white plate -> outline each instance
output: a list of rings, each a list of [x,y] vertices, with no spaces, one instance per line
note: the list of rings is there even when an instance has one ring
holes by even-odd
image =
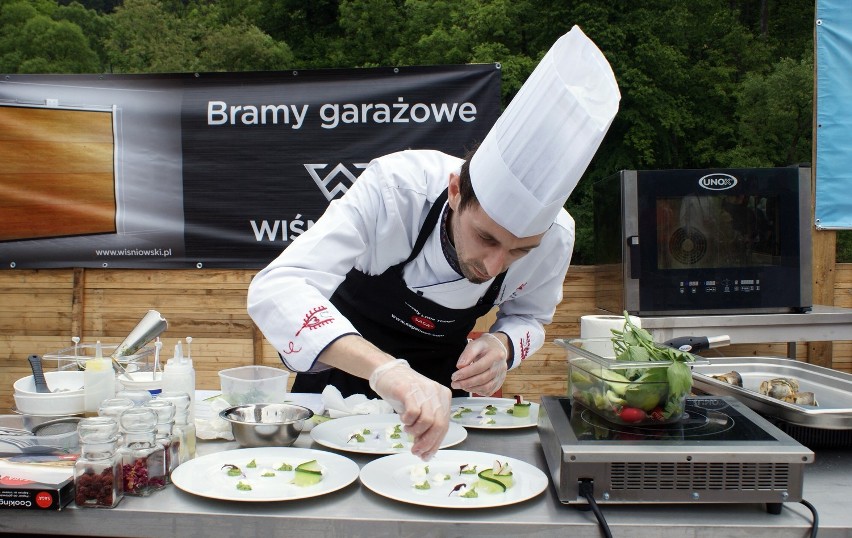
[[[399,439],[391,439],[389,435],[397,425],[402,429],[402,424],[398,414],[378,414],[374,415],[355,415],[329,420],[314,426],[310,433],[313,440],[322,445],[330,448],[352,452],[372,454],[392,454],[410,451],[413,441],[410,435],[401,430]],[[450,422],[448,431],[440,447],[445,448],[460,444],[467,436],[467,432],[463,427]],[[351,439],[354,433],[361,433],[364,441],[360,442],[355,439]],[[365,429],[369,430],[369,434],[362,433]],[[403,446],[394,448],[398,444]]]
[[[214,499],[249,502],[282,501],[314,497],[336,491],[352,483],[358,477],[359,469],[356,463],[341,455],[318,450],[287,447],[237,449],[210,454],[193,459],[177,467],[171,474],[171,480],[175,486],[188,493]],[[294,476],[294,471],[274,471],[274,477],[261,477],[263,473],[286,462],[295,467],[300,464],[314,459],[324,468],[323,478],[319,483],[309,486],[297,486],[291,483]],[[246,478],[229,476],[223,466],[228,464],[238,466]],[[251,492],[237,489],[239,480],[247,480],[252,488]],[[252,469],[245,466],[254,459],[258,467]]]
[[[378,494],[397,501],[425,506],[444,508],[481,508],[507,505],[522,502],[540,494],[548,486],[548,478],[541,470],[523,461],[503,456],[475,451],[439,450],[427,464],[412,454],[396,454],[377,459],[365,465],[361,470],[360,479],[364,486]],[[450,494],[455,486],[461,483],[471,484],[477,480],[477,474],[460,474],[460,465],[476,465],[479,470],[491,468],[495,460],[508,462],[513,472],[515,484],[502,493],[479,492],[477,498],[465,498]],[[411,475],[412,469],[427,465],[429,470],[430,490],[421,490],[414,487]],[[441,481],[436,478],[443,474],[449,475],[451,479]]]
[[[531,402],[529,417],[515,417],[507,411],[512,409],[516,400],[505,398],[471,397],[467,398],[453,398],[451,404],[451,421],[462,425],[467,428],[494,429],[511,429],[532,427],[537,425],[537,419],[539,411],[539,404]],[[483,414],[487,405],[491,405],[497,408],[496,413],[492,415]],[[463,413],[460,417],[456,416],[461,408],[466,408],[472,411]],[[494,420],[494,424],[484,423],[489,420]]]

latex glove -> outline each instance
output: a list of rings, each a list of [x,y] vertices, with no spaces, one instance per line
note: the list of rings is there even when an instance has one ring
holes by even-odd
[[[452,394],[450,389],[432,380],[413,370],[405,360],[399,359],[378,366],[369,377],[370,387],[388,403],[389,403],[400,416],[405,431],[415,437],[411,452],[427,462],[437,451],[449,428],[449,413]]]
[[[507,361],[508,357],[508,350],[498,337],[490,333],[486,333],[478,338],[469,342],[457,361],[457,370],[452,376],[451,387],[486,396],[494,394],[502,385],[505,380],[508,369]]]

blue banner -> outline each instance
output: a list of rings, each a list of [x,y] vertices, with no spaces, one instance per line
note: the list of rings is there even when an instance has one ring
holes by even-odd
[[[818,229],[852,229],[852,13],[848,0],[816,0],[816,116],[815,145],[816,151],[815,172],[816,182],[815,205],[815,224]]]

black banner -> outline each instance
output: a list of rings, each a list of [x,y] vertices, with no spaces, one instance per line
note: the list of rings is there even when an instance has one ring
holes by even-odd
[[[0,173],[0,207],[15,217],[0,222],[0,263],[5,268],[66,267],[262,267],[319,218],[330,201],[344,193],[372,158],[406,148],[430,148],[461,156],[484,137],[500,113],[500,71],[494,64],[480,65],[273,72],[103,76],[81,75],[10,75],[0,82],[0,131],[14,134],[0,139],[0,158],[15,163]],[[47,164],[36,165],[32,153],[37,151]]]

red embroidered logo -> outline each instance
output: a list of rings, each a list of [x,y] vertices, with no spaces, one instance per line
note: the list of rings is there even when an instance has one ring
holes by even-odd
[[[520,284],[510,296],[510,299],[515,298],[518,296],[519,292],[523,290],[526,286],[528,282],[523,282],[525,283]]]
[[[288,355],[293,353],[297,353],[301,351],[301,346],[299,349],[295,349],[295,345],[293,341],[289,342],[288,350],[282,350],[283,353]]]
[[[529,353],[531,347],[530,336],[528,331],[524,338],[519,342],[519,346],[521,354],[521,361],[525,360]]]
[[[434,322],[426,318],[414,314],[411,318],[412,323],[422,329],[431,331],[435,329],[436,326]]]
[[[297,338],[302,330],[306,328],[312,330],[333,322],[335,320],[328,311],[327,306],[318,306],[320,307],[312,308],[306,315],[302,325],[295,335]]]

